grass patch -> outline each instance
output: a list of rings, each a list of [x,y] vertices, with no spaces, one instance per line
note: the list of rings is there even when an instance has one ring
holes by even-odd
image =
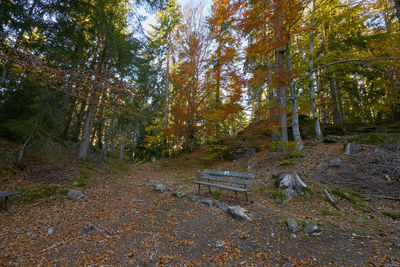
[[[291,158],[283,160],[278,164],[283,165],[291,165],[296,163],[297,162],[296,158]]]
[[[271,194],[274,199],[278,201],[282,201],[286,200],[286,196],[279,190],[272,192],[272,194]]]
[[[221,193],[220,191],[219,191],[213,191],[212,194],[213,197],[218,199],[219,197],[220,199]]]
[[[65,196],[68,192],[68,190],[63,187],[59,185],[37,185],[35,186],[28,187],[22,188],[18,188],[20,189],[16,190],[22,192],[14,198],[21,200],[20,201],[33,203],[41,199],[49,197],[55,195],[63,195]]]
[[[338,211],[336,210],[322,209],[317,210],[323,215],[326,216],[342,216],[342,214]]]
[[[391,218],[394,220],[399,220],[400,218],[400,212],[393,212],[387,211],[383,211],[382,214]]]
[[[109,170],[113,173],[118,174],[122,172],[123,173],[127,173],[129,169],[128,163],[123,162],[118,159],[110,158],[109,157],[106,161],[106,163]]]
[[[367,198],[363,195],[357,192],[352,191],[348,189],[344,189],[334,188],[336,189],[332,189],[332,192],[337,195],[347,200],[356,206],[364,209],[370,210],[371,209],[360,200]]]

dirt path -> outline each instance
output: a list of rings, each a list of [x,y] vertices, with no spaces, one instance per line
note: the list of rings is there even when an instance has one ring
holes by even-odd
[[[321,198],[311,202],[304,199],[299,199],[285,206],[277,206],[271,198],[261,197],[257,190],[251,197],[253,203],[246,203],[242,200],[240,204],[252,212],[253,222],[243,222],[233,219],[221,210],[210,208],[186,198],[178,199],[172,196],[170,191],[161,194],[153,191],[154,184],[163,183],[175,190],[184,184],[183,190],[192,195],[196,187],[187,182],[190,173],[182,174],[176,171],[160,170],[160,165],[155,163],[132,167],[130,174],[106,181],[90,188],[86,198],[79,200],[60,199],[36,204],[14,205],[11,212],[1,211],[0,218],[0,260],[3,265],[13,265],[28,266],[41,264],[62,266],[75,265],[121,265],[144,266],[166,265],[173,266],[214,266],[258,266],[291,264],[308,266],[315,265],[361,265],[381,266],[387,263],[400,264],[400,253],[399,232],[388,219],[385,224],[372,218],[363,219],[346,213],[340,216],[322,214],[320,207],[330,208]],[[296,234],[290,233],[283,222],[288,215],[311,221],[321,226],[322,232],[319,236],[308,235],[303,232]],[[258,170],[260,183],[270,175],[260,174],[266,169]],[[222,192],[222,200],[230,203],[229,192]],[[231,167],[240,164],[236,161]]]

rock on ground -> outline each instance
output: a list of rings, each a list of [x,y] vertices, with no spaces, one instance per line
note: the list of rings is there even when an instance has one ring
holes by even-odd
[[[318,233],[321,232],[320,228],[316,225],[312,224],[309,225],[303,230],[308,234]]]
[[[358,148],[355,142],[351,142],[353,143],[348,143],[345,148],[345,153],[346,155],[350,155],[358,152]]]
[[[286,222],[286,224],[288,228],[291,232],[295,233],[302,230],[302,226],[301,228],[297,223],[296,220],[292,218],[288,218]]]
[[[71,199],[79,199],[84,197],[86,195],[81,191],[73,189],[70,189],[67,194],[67,197]]]
[[[328,135],[324,138],[324,142],[327,143],[335,143],[341,140],[341,137],[340,136],[332,135]]]
[[[155,184],[154,191],[162,193],[166,191],[167,189],[167,187],[165,185],[161,184],[157,184],[156,186]]]
[[[232,216],[233,218],[241,220],[249,221],[253,220],[246,214],[247,210],[246,209],[240,206],[229,206],[228,209],[228,214]]]

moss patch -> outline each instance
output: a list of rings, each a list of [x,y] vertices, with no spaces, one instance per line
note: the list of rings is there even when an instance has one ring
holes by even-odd
[[[35,202],[41,199],[55,195],[66,195],[68,191],[67,189],[59,185],[39,185],[35,186],[20,188],[16,191],[21,191],[21,194],[17,195],[16,198],[24,202]]]
[[[400,218],[400,212],[393,212],[387,211],[383,211],[382,214],[391,218],[394,220],[399,220]]]
[[[363,209],[370,210],[370,208],[362,202],[362,198],[363,199],[367,198],[363,195],[359,193],[352,191],[348,189],[342,189],[336,188],[332,190],[333,193],[347,200],[356,206]]]

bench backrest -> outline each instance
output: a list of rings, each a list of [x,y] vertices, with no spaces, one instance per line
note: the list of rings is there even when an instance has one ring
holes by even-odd
[[[254,179],[256,174],[225,171],[212,170],[206,169],[207,170],[202,170],[197,172],[197,176],[200,178],[210,180],[229,183],[242,185],[249,186],[254,186],[254,181],[251,179]]]

